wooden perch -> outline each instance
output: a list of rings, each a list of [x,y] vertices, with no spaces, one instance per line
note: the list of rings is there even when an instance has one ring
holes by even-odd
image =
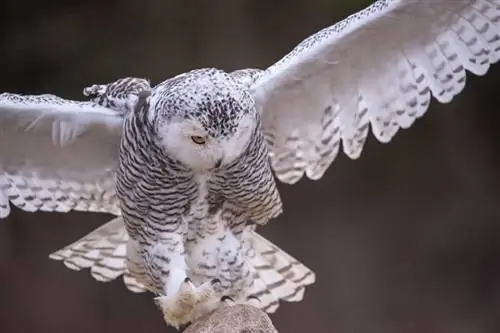
[[[234,305],[220,308],[211,314],[195,322],[185,329],[183,333],[278,333],[267,314],[258,308],[248,305]]]

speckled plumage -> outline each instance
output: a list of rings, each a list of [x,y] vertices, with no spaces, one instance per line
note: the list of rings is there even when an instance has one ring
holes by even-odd
[[[74,102],[53,95],[23,96],[6,93],[0,95],[0,218],[9,215],[11,203],[25,210],[67,211],[72,209],[113,213],[118,216],[106,225],[52,255],[74,270],[90,266],[92,276],[101,281],[108,281],[122,275],[129,290],[140,292],[148,289],[160,295],[156,300],[168,323],[176,326],[195,319],[218,306],[223,295],[240,302],[254,302],[269,313],[277,309],[279,300],[300,301],[305,287],[316,280],[312,271],[255,232],[255,227],[266,223],[281,212],[282,205],[272,172],[282,182],[295,183],[305,175],[311,179],[320,179],[341,149],[352,159],[359,157],[370,129],[379,142],[389,142],[401,128],[407,128],[428,110],[432,95],[441,103],[448,102],[465,88],[466,70],[481,76],[500,58],[500,0],[381,0],[342,21],[307,38],[282,59],[266,69],[245,69],[229,73],[214,68],[198,69],[170,78],[153,87],[146,79],[125,78],[106,85],[94,85],[83,91],[92,101]]]
[[[152,89],[150,95],[141,100],[133,113],[126,117],[120,153],[121,157],[117,175],[117,193],[121,201],[122,215],[132,240],[132,247],[143,260],[142,264],[133,265],[128,269],[151,289],[159,294],[172,295],[187,276],[199,283],[212,279],[220,280],[215,287],[221,296],[228,295],[237,300],[248,295],[242,292],[250,289],[253,283],[253,275],[247,263],[240,255],[251,250],[250,243],[242,238],[248,222],[263,224],[281,212],[281,203],[267,158],[267,150],[260,129],[259,116],[254,107],[252,97],[229,74],[213,68],[193,71],[165,81]],[[225,140],[235,135],[242,119],[247,114],[254,121],[249,142],[236,159],[207,170],[193,170],[181,161],[163,152],[162,124],[187,119],[196,119],[212,139]],[[177,260],[187,263],[187,270],[180,272],[174,286],[165,283],[165,276],[171,274],[171,260],[172,256],[178,256]],[[170,249],[166,260],[163,253],[155,254],[159,242]],[[217,271],[224,259],[232,264],[227,265],[225,274]],[[228,247],[227,242],[233,243],[239,251],[231,253],[234,249]],[[227,246],[229,252],[216,253]]]
[[[191,118],[199,120],[209,135],[226,137],[234,134],[241,117],[253,111],[253,98],[245,87],[229,74],[214,68],[196,70],[176,76],[161,83],[155,87],[155,96],[152,97],[153,108],[158,111],[154,113],[154,117],[163,117],[166,122],[175,117]]]

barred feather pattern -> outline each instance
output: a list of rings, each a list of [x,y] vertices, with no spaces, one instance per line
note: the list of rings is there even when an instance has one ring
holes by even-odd
[[[246,292],[246,297],[249,300],[255,297],[259,300],[258,307],[269,313],[275,312],[279,306],[279,300],[290,302],[297,302],[302,300],[304,296],[305,287],[315,282],[315,275],[311,270],[281,249],[257,233],[251,228],[247,228],[245,235],[250,244],[247,255],[250,259],[250,263],[252,268],[252,277],[253,284]]]
[[[88,97],[97,104],[120,112],[123,114],[130,112],[135,106],[139,98],[139,94],[143,91],[151,91],[151,85],[149,80],[142,78],[126,77],[107,84],[98,84],[87,87],[83,89],[83,94]]]
[[[134,112],[125,118],[124,131],[120,148],[120,161],[117,173],[117,193],[121,203],[122,214],[128,233],[132,239],[140,244],[138,249],[139,255],[144,260],[131,271],[132,275],[156,293],[163,293],[164,285],[164,278],[170,274],[168,269],[171,258],[161,255],[157,255],[153,258],[153,247],[158,243],[164,244],[167,253],[177,253],[184,256],[183,244],[176,238],[168,237],[175,234],[182,238],[186,235],[187,229],[182,217],[187,215],[190,204],[195,200],[197,193],[197,187],[192,173],[167,155],[157,144],[155,136],[156,130],[148,118],[150,109],[145,97],[141,96]]]
[[[218,276],[222,277],[221,282],[225,284],[231,283],[231,273],[228,264],[240,266],[248,266],[247,274],[251,283],[236,287],[238,280],[231,287],[227,286],[224,291],[237,302],[249,302],[267,312],[272,313],[279,307],[279,301],[296,302],[303,299],[305,287],[315,282],[315,276],[313,272],[294,258],[255,232],[255,227],[245,225],[236,236],[237,243],[229,242],[225,239],[231,236],[227,233],[216,234],[214,229],[212,235],[219,239],[220,244],[213,246],[224,251],[233,251],[233,253],[225,256],[229,261],[220,262],[210,257],[217,253],[210,253],[200,257],[202,264],[196,263],[191,274],[191,279],[197,283],[202,283],[211,278]],[[139,293],[147,291],[147,287],[130,274],[127,267],[127,256],[126,249],[129,238],[121,216],[116,218],[73,243],[50,255],[51,259],[62,261],[68,268],[78,271],[89,268],[91,275],[99,282],[109,282],[121,276],[126,287],[132,292]],[[217,263],[218,269],[211,268],[212,263]],[[194,251],[189,258],[196,258]]]
[[[106,169],[96,170],[86,169],[83,175],[75,170],[63,170],[67,165],[57,165],[70,159],[72,163],[77,163],[79,158],[86,159],[81,153],[81,149],[88,153],[93,147],[84,148],[87,137],[93,143],[102,138],[104,147],[109,144],[116,151],[105,151],[107,162],[117,155],[122,117],[136,104],[139,92],[150,90],[150,82],[140,78],[126,77],[108,84],[92,86],[84,89],[84,95],[90,97],[91,101],[73,101],[50,94],[30,95],[21,95],[9,93],[0,93],[0,109],[8,109],[2,113],[2,120],[15,129],[2,129],[0,136],[11,134],[25,133],[20,140],[34,139],[42,149],[41,139],[52,144],[51,150],[55,152],[52,156],[43,157],[33,160],[35,153],[27,154],[9,147],[12,156],[5,156],[0,163],[0,219],[8,216],[10,212],[9,201],[17,207],[26,211],[47,211],[66,212],[73,210],[120,214],[118,200],[115,195],[115,184],[114,180],[116,164],[103,165]],[[81,144],[80,148],[75,150],[74,156],[69,156],[74,143]],[[54,166],[65,171],[56,170]],[[112,134],[107,136],[108,129]],[[83,160],[82,165],[88,162]]]
[[[112,213],[119,214],[119,205],[115,193],[114,175],[117,161],[113,159],[117,154],[119,135],[121,131],[121,118],[112,110],[98,106],[94,103],[69,100],[51,94],[31,95],[21,95],[3,92],[0,96],[0,151],[2,155],[0,161],[0,218],[6,218],[10,213],[10,203],[23,210],[31,212],[44,211],[67,212],[71,210]],[[96,145],[100,145],[101,151],[91,151]]]
[[[276,217],[282,213],[282,205],[280,196],[269,164],[267,147],[261,130],[260,119],[257,114],[257,125],[254,130],[249,145],[239,158],[215,174],[213,178],[209,180],[209,185],[215,193],[220,193],[226,200],[236,207],[242,207],[238,210],[245,212],[247,222],[248,220],[261,225],[266,224],[269,220]]]
[[[127,266],[127,243],[129,238],[121,217],[116,217],[77,241],[49,255],[50,259],[63,261],[64,265],[73,270],[79,271],[88,267],[92,277],[101,282],[109,282],[121,276],[126,286],[130,291],[137,293],[147,291],[146,286],[136,280],[129,272]]]
[[[261,74],[252,88],[263,113],[264,133],[268,140],[272,166],[278,178],[287,183],[296,183],[304,174],[311,179],[319,179],[338,155],[341,145],[345,154],[353,160],[359,157],[371,128],[376,139],[383,143],[389,142],[401,128],[407,129],[428,110],[433,95],[438,102],[447,103],[464,89],[467,71],[482,76],[500,58],[500,0],[380,0],[363,10],[307,38],[282,59]]]
[[[82,182],[53,179],[43,176],[43,173],[33,172],[30,170],[0,170],[3,173],[0,177],[0,218],[6,218],[10,213],[10,203],[20,209],[30,212],[40,211],[65,213],[72,210],[108,213],[119,213],[118,202],[114,192],[114,173],[105,174],[102,179],[95,178],[93,182],[86,183]]]
[[[120,149],[120,162],[117,174],[117,193],[120,199],[123,217],[129,234],[141,260],[137,265],[129,265],[130,273],[151,290],[160,294],[168,294],[165,285],[165,278],[171,274],[175,262],[184,261],[191,265],[196,261],[196,267],[189,267],[190,271],[201,273],[200,264],[208,268],[207,259],[197,260],[192,253],[218,252],[226,244],[212,236],[229,231],[228,238],[236,239],[228,253],[215,256],[210,270],[202,274],[205,278],[215,277],[221,280],[221,293],[241,293],[251,282],[249,270],[239,264],[247,262],[238,245],[240,234],[248,222],[263,224],[282,212],[281,201],[267,158],[268,153],[260,128],[259,116],[255,113],[255,124],[249,143],[241,155],[230,164],[208,174],[197,174],[177,160],[167,154],[160,144],[161,139],[158,135],[158,125],[171,115],[163,115],[161,109],[175,110],[181,96],[170,97],[184,80],[188,80],[196,88],[197,78],[204,82],[208,79],[218,82],[217,75],[228,76],[224,72],[211,69],[194,71],[166,81],[153,89],[150,96],[144,96],[139,101],[135,110],[125,119],[124,132]],[[234,254],[242,259],[227,268],[226,277],[219,271],[220,262]],[[211,104],[212,108],[225,107],[236,108],[228,101],[222,100],[222,107]],[[219,99],[209,95],[210,103]],[[222,127],[222,132],[231,130]],[[221,91],[213,88],[214,93]],[[207,242],[208,237],[214,240]]]

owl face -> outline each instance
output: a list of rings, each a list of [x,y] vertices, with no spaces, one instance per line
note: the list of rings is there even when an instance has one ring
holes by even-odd
[[[237,81],[224,71],[210,68],[195,70],[170,79],[155,87],[151,100],[151,118],[155,123],[156,130],[162,146],[170,156],[174,157],[188,167],[196,171],[208,170],[223,167],[234,160],[243,153],[251,138],[253,132],[258,122],[258,118],[254,100],[251,94]]]
[[[224,167],[224,165],[229,164],[242,154],[250,141],[256,123],[255,118],[250,115],[246,115],[241,117],[234,130],[230,133],[225,133],[207,130],[202,119],[190,118],[180,119],[176,121],[165,123],[160,130],[161,143],[168,154],[180,161],[185,165],[195,171],[205,171]]]

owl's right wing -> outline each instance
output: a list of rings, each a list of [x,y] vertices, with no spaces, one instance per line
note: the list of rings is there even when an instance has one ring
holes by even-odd
[[[123,119],[120,113],[91,102],[72,101],[48,94],[38,95],[21,95],[3,92],[0,96],[0,218],[6,218],[10,212],[10,203],[26,211],[49,211],[66,212],[70,210],[104,212],[119,215],[119,206],[115,191],[115,174],[118,163],[118,158]]]

